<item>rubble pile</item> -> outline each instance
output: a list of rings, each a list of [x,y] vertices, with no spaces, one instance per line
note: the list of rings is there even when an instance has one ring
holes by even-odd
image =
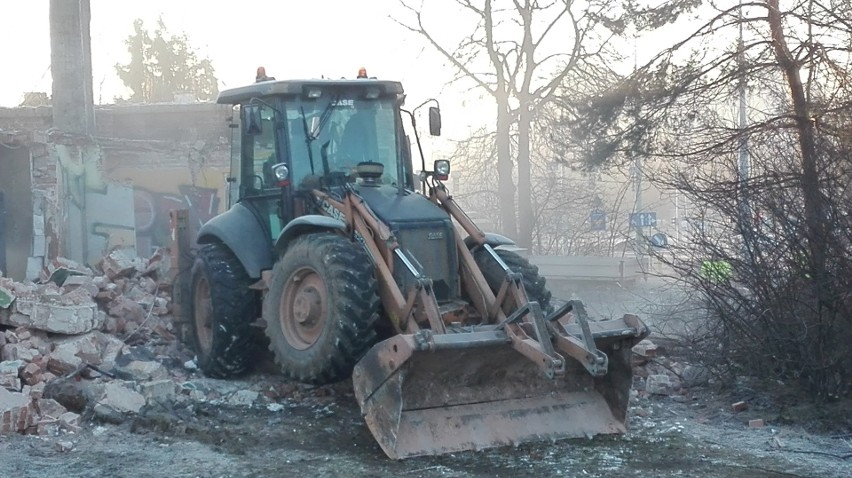
[[[709,371],[703,367],[688,364],[674,360],[661,353],[661,348],[649,339],[645,339],[633,347],[632,361],[634,376],[633,389],[639,397],[656,396],[669,396],[676,400],[683,400],[692,388],[708,384],[711,377]]]
[[[20,283],[0,276],[0,433],[45,433],[77,430],[83,413],[114,420],[126,414],[137,413],[150,397],[175,394],[176,386],[163,364],[146,348],[132,347],[142,343],[175,343],[172,330],[168,257],[161,250],[149,259],[135,258],[117,250],[102,259],[96,271],[65,259],[54,260],[44,269],[40,283]]]
[[[707,385],[711,380],[711,375],[708,369],[702,366],[692,365],[675,360],[663,354],[663,348],[658,346],[648,338],[634,346],[632,357],[633,375],[633,387],[631,393],[634,398],[643,399],[654,397],[669,397],[672,401],[686,402],[689,398],[692,389]],[[640,415],[644,411],[638,409]]]

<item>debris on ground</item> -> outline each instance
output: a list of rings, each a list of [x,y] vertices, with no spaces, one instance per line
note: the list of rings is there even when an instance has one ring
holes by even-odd
[[[106,421],[115,421],[139,412],[150,400],[160,401],[176,397],[177,384],[163,363],[165,355],[157,354],[157,347],[177,348],[171,316],[171,282],[168,274],[167,253],[161,250],[149,259],[133,257],[120,250],[115,250],[101,260],[95,269],[61,258],[49,262],[42,272],[40,282],[18,282],[0,276],[0,429],[0,433],[47,434],[78,430],[83,412]]]
[[[103,258],[94,270],[63,258],[51,261],[42,273],[40,283],[18,282],[0,276],[0,434],[56,435],[78,432],[85,421],[117,424],[134,419],[157,407],[169,409],[180,403],[194,403],[217,407],[256,408],[279,412],[289,407],[289,403],[317,398],[317,413],[321,413],[335,393],[333,389],[289,383],[278,377],[257,377],[250,386],[202,377],[192,354],[178,341],[174,330],[168,253],[160,249],[150,259],[134,258],[117,249]],[[73,443],[59,441],[56,449],[72,451]]]
[[[749,428],[762,428],[766,425],[763,419],[752,419],[754,420],[749,420],[748,424]]]

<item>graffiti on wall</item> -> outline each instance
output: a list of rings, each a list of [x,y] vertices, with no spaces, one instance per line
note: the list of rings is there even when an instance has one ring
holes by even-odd
[[[134,202],[137,246],[141,254],[151,253],[157,247],[168,246],[170,241],[169,218],[169,211],[179,209],[188,209],[190,233],[194,236],[200,227],[208,220],[218,214],[220,201],[217,188],[196,187],[187,183],[178,186],[178,192],[155,192],[140,186],[134,187]]]

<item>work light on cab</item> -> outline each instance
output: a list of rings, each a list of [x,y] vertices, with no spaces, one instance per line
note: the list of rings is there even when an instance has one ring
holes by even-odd
[[[434,163],[434,174],[437,179],[442,180],[447,180],[449,176],[450,170],[450,164],[449,160],[436,160]]]
[[[286,163],[279,163],[272,166],[272,171],[278,186],[284,186],[288,185],[289,177],[289,170]]]

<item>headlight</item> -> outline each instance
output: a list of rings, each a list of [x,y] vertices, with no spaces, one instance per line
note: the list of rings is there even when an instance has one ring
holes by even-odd
[[[436,160],[434,163],[434,171],[437,178],[443,180],[447,179],[450,172],[450,162],[447,160]]]
[[[273,174],[276,180],[280,182],[288,179],[289,175],[289,171],[285,163],[279,163],[272,167]]]

